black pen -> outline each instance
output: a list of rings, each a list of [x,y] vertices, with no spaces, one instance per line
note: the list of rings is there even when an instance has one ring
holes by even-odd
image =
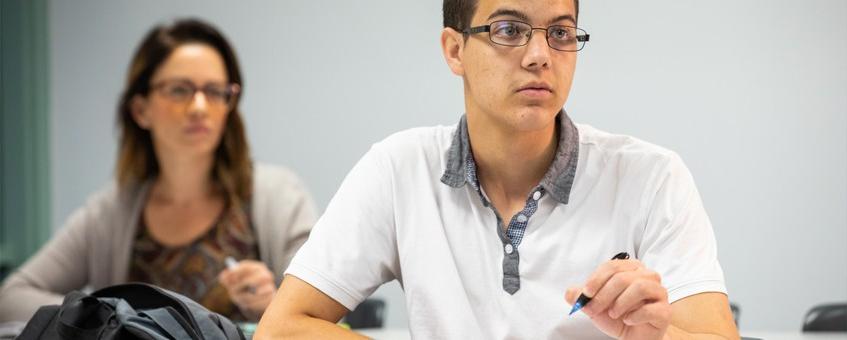
[[[578,298],[574,304],[571,311],[570,310],[569,316],[573,314],[583,308],[587,304],[591,301],[591,298],[584,295],[585,294],[580,294]],[[612,257],[612,260],[625,260],[631,258],[627,252],[621,252]]]

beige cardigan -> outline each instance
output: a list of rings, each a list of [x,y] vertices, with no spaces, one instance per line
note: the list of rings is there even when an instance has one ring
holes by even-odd
[[[150,183],[132,192],[119,192],[115,184],[93,195],[83,207],[74,212],[51,240],[5,281],[0,289],[0,322],[16,320],[27,321],[42,304],[61,304],[64,294],[87,287],[95,289],[125,282],[128,274],[132,244]],[[316,218],[316,213],[313,201],[303,184],[292,171],[281,167],[264,166],[256,164],[254,168],[254,188],[251,202],[252,224],[256,233],[260,258],[274,272],[278,284],[293,255],[306,240]]]

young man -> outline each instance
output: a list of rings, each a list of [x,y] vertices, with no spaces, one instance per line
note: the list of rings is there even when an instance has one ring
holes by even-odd
[[[444,0],[445,27],[441,39],[444,56],[453,74],[463,77],[466,111],[458,126],[414,129],[398,133],[374,145],[352,170],[290,266],[278,294],[261,321],[255,338],[291,337],[354,338],[358,335],[333,324],[385,282],[396,279],[404,286],[412,337],[426,339],[498,339],[511,338],[726,339],[739,338],[730,313],[712,229],[689,171],[675,153],[632,138],[604,133],[588,126],[573,124],[562,108],[569,94],[578,51],[588,36],[576,28],[577,4],[572,0]],[[578,314],[567,315],[580,292],[593,299]],[[633,259],[609,261],[610,256],[627,251]]]

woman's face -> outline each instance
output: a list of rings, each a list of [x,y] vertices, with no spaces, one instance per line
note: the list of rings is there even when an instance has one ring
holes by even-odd
[[[222,57],[215,49],[207,45],[194,43],[180,46],[162,63],[152,76],[150,85],[151,89],[147,97],[137,96],[133,100],[132,106],[133,118],[143,128],[151,132],[153,142],[158,158],[211,156],[219,144],[233,97],[238,88],[229,84],[226,67]]]

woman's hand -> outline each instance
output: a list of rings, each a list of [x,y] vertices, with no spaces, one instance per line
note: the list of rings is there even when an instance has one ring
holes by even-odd
[[[258,320],[262,315],[272,300],[276,291],[276,287],[273,274],[266,265],[262,262],[251,260],[242,260],[234,267],[223,270],[218,277],[219,281],[226,289],[231,299],[247,317],[253,320]]]

